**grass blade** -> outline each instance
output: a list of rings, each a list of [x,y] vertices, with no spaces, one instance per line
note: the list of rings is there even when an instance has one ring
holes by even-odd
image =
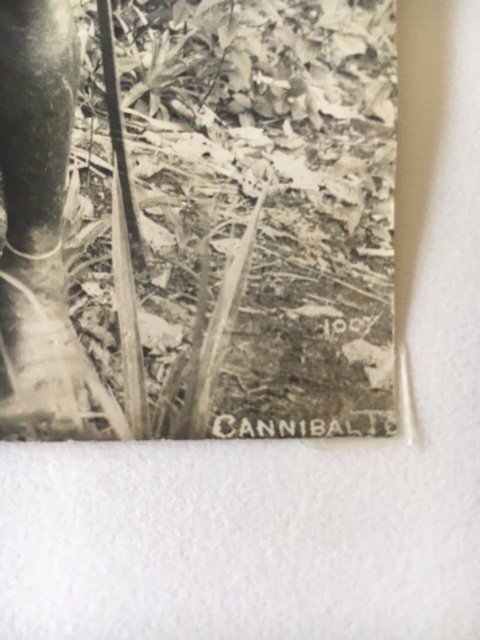
[[[258,225],[260,221],[263,207],[269,188],[269,183],[259,197],[236,254],[226,269],[215,306],[209,321],[198,360],[198,371],[195,383],[195,396],[191,402],[190,409],[190,416],[184,416],[182,420],[188,420],[190,425],[188,437],[193,438],[201,438],[205,437],[208,424],[209,412],[214,385],[218,376],[233,327],[235,323],[242,297],[245,291],[254,247]]]
[[[115,287],[117,299],[125,393],[125,411],[131,428],[136,439],[144,439],[151,436],[150,424],[143,358],[143,352],[139,334],[136,305],[136,296],[129,242],[129,237],[123,204],[122,194],[117,165],[115,160],[112,200],[112,253]]]
[[[198,285],[196,319],[192,337],[191,354],[186,370],[185,389],[185,396],[182,408],[178,415],[170,421],[168,437],[178,439],[188,438],[191,417],[195,412],[195,403],[198,396],[200,363],[201,352],[205,331],[208,325],[208,301],[209,293],[208,289],[209,267],[209,241],[208,237],[203,240],[203,247],[201,255],[201,271]],[[171,396],[169,400],[173,403],[179,388],[174,388],[175,396]],[[182,382],[180,374],[178,383]]]

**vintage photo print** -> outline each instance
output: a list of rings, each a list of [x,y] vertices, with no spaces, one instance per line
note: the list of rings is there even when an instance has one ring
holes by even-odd
[[[392,436],[396,432],[393,371],[394,179],[396,151],[396,57],[394,0],[0,0],[0,167],[2,176],[0,230],[0,439],[14,441]]]

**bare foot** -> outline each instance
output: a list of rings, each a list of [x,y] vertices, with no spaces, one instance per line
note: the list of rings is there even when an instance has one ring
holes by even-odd
[[[79,346],[69,319],[65,291],[65,274],[60,252],[45,260],[33,261],[14,255],[6,248],[0,262],[0,271],[4,274],[0,279],[0,328],[4,365],[0,381],[0,395],[2,399],[0,414],[19,415],[25,413],[54,416],[53,423],[63,428],[68,424],[81,428],[78,386],[76,382],[79,377]]]
[[[84,352],[69,318],[65,287],[65,271],[60,252],[46,259],[35,261],[16,256],[6,247],[0,261],[0,360],[4,360],[0,372],[0,435],[15,433],[15,428],[4,429],[4,425],[16,425],[26,438],[39,439],[132,439],[133,435],[122,411],[114,397],[102,384],[93,366]],[[97,409],[97,418],[102,416],[104,428],[99,432],[87,418],[92,418],[92,406]]]

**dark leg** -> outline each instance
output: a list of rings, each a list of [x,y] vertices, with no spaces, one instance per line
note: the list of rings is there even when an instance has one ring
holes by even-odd
[[[0,163],[4,178],[8,218],[8,238],[13,247],[27,253],[43,253],[58,244],[64,197],[65,182],[78,79],[78,65],[77,42],[69,0],[0,0]]]
[[[7,276],[0,280],[0,331],[24,396],[36,392],[38,402],[48,405],[56,389],[57,396],[67,395],[58,384],[58,378],[66,378],[60,362],[66,355],[59,347],[58,326],[67,325],[68,315],[64,287],[64,270],[59,246],[66,175],[78,80],[78,61],[77,40],[69,0],[0,0],[0,166],[3,175],[8,224],[7,235],[8,243],[0,260],[0,270]],[[42,314],[38,313],[21,290],[22,286],[34,294],[42,309]],[[6,396],[8,388],[4,375],[3,385],[0,377],[0,395]],[[12,286],[12,277],[21,287]]]

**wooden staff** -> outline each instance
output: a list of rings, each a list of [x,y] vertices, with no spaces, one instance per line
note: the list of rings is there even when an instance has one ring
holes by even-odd
[[[114,47],[113,17],[112,12],[111,0],[97,0],[101,47],[103,62],[107,106],[113,150],[117,160],[118,172],[125,214],[125,218],[130,242],[130,249],[133,263],[136,269],[143,270],[145,266],[145,254],[139,226],[139,213],[134,196],[125,144],[123,116],[120,105],[120,88],[117,74]]]

